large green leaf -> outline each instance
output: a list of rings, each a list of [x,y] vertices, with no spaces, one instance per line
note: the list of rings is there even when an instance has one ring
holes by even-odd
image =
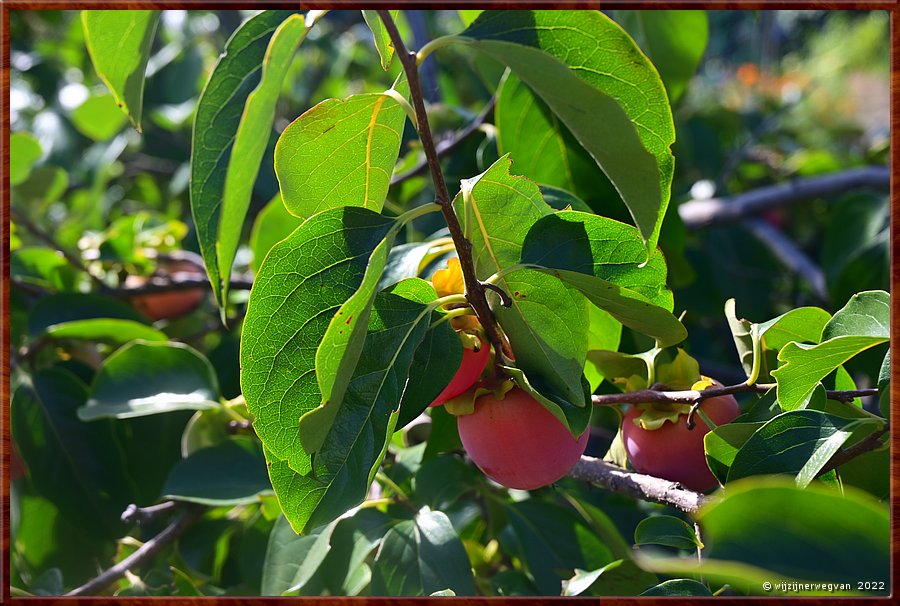
[[[214,506],[222,506],[258,503],[260,495],[272,492],[266,472],[265,463],[260,444],[257,440],[245,437],[234,437],[217,445],[199,450],[177,463],[171,471],[162,490],[163,498],[194,502]]]
[[[585,593],[589,595],[612,596],[635,595],[658,581],[656,575],[642,570],[629,558],[616,560],[598,569],[590,571],[576,569],[573,577],[562,582],[562,596],[569,596],[581,595]]]
[[[729,470],[740,448],[763,426],[765,422],[732,422],[718,426],[704,436],[704,447],[707,464],[719,483],[725,485]]]
[[[322,439],[321,448],[311,457],[298,446],[289,454],[290,466],[269,456],[270,476],[285,515],[297,531],[329,522],[363,500],[386,450],[397,421],[414,354],[434,318],[433,305],[421,302],[423,281],[414,279],[412,286],[402,281],[391,291],[379,293],[374,301],[368,327],[368,333],[359,361],[341,404],[334,412],[333,422]],[[428,402],[418,404],[423,408]]]
[[[309,470],[310,462],[299,441],[299,418],[322,403],[315,374],[315,354],[332,318],[342,304],[355,293],[361,283],[373,251],[396,225],[394,220],[361,208],[338,208],[318,214],[305,222],[287,238],[272,248],[259,270],[250,297],[242,334],[241,351],[241,387],[250,411],[254,415],[256,432],[276,459],[287,459],[291,467],[299,471]]]
[[[589,307],[588,352],[584,373],[589,383],[591,394],[595,391],[605,377],[605,374],[598,364],[592,359],[591,352],[596,351],[615,351],[619,348],[622,330],[622,324],[616,320],[609,314],[593,305]]]
[[[135,128],[140,132],[145,73],[160,14],[158,10],[86,10],[81,12],[85,42],[95,69]]]
[[[557,269],[588,274],[629,289],[642,295],[653,304],[671,312],[674,306],[673,294],[666,283],[667,268],[662,252],[657,250],[645,265],[646,253],[639,232],[633,227],[608,218],[571,210],[557,212],[544,217],[533,225],[524,240],[521,255],[521,263],[531,263]]]
[[[426,508],[419,510],[414,520],[406,520],[395,525],[385,536],[376,556],[372,574],[372,594],[378,596],[426,596],[449,588],[457,595],[476,595],[475,586],[471,568],[464,548],[448,518],[444,513]]]
[[[207,359],[190,347],[179,343],[162,343],[142,341],[133,341],[109,356],[98,370],[91,387],[90,397],[85,405],[78,410],[78,417],[86,421],[107,417],[124,418],[156,414],[178,410],[192,410],[218,407],[219,389],[214,369]]]
[[[58,293],[41,299],[29,310],[28,323],[29,332],[34,336],[45,334],[57,338],[72,338],[109,341],[123,343],[136,339],[163,341],[167,340],[166,334],[146,324],[145,320],[132,308],[122,303],[107,297],[80,293]]]
[[[508,66],[537,93],[601,167],[619,191],[647,244],[648,251],[654,250],[669,199],[674,163],[669,147],[674,142],[675,134],[671,111],[664,87],[655,68],[622,29],[599,11],[485,11],[460,35],[461,40]]]
[[[683,597],[696,596],[712,596],[712,594],[707,586],[698,581],[691,579],[672,579],[661,583],[640,594],[640,595],[645,596]]]
[[[384,535],[390,530],[392,523],[391,518],[374,508],[361,508],[350,517],[341,519],[333,532],[330,543],[331,548],[321,566],[323,572],[325,583],[333,595],[357,596],[368,586],[371,579],[371,570],[367,562],[371,553],[379,546]]]
[[[869,291],[854,295],[848,303],[831,318],[822,331],[822,342],[817,345],[807,345],[790,342],[782,348],[778,355],[781,366],[771,373],[777,381],[778,402],[786,412],[801,407],[821,380],[858,353],[888,340],[890,336],[890,295],[883,291]]]
[[[276,522],[270,534],[263,567],[261,594],[265,596],[280,596],[292,589],[302,590],[302,585],[309,581],[317,571],[330,550],[329,542],[335,527],[334,523],[314,529],[306,535],[300,536],[293,530],[285,517],[281,515]]]
[[[704,53],[709,37],[709,27],[706,12],[701,10],[616,10],[613,16],[631,36],[657,69],[665,85],[669,98],[674,102],[679,99],[692,75],[699,65]]]
[[[317,104],[290,124],[281,135],[275,148],[275,168],[285,205],[292,214],[306,218],[318,212],[338,206],[360,206],[380,212],[386,198],[394,165],[397,161],[406,113],[395,99],[384,93],[367,93],[349,96],[346,100],[330,99]],[[408,87],[402,76],[394,86],[398,93],[404,96],[408,95]]]
[[[217,241],[229,161],[246,99],[257,85],[270,39],[277,28],[294,11],[264,11],[249,19],[238,28],[226,44],[224,51],[209,78],[199,99],[193,125],[190,189],[191,206],[198,241],[215,295],[219,297],[222,283],[219,268]]]
[[[508,72],[504,77],[498,90],[495,112],[495,124],[497,128],[497,147],[500,154],[508,154],[515,159],[515,171],[540,183],[574,192],[578,191],[579,176],[597,171],[596,164],[542,100],[538,97],[513,72]]]
[[[251,231],[249,244],[253,254],[251,265],[254,271],[258,271],[266,255],[273,246],[291,234],[304,221],[288,212],[279,193],[261,210],[257,216]]]
[[[850,583],[855,592],[858,580],[887,581],[890,568],[889,516],[887,508],[855,490],[847,489],[843,495],[828,488],[811,485],[803,491],[786,482],[747,480],[730,487],[724,498],[716,501],[702,510],[699,517],[708,549],[704,551],[704,559],[730,560],[757,566],[787,577],[833,583]]]
[[[253,188],[269,138],[283,81],[297,49],[309,30],[304,15],[292,15],[280,24],[271,37],[262,65],[262,72],[259,85],[247,98],[231,151],[225,181],[218,232],[218,269],[221,281],[219,301],[226,301],[231,269],[241,235]]]
[[[573,570],[577,568],[591,570],[598,569],[612,562],[613,558],[609,550],[597,537],[593,530],[583,523],[576,513],[554,504],[531,499],[509,504],[506,508],[509,521],[519,545],[519,554],[542,595],[560,595],[561,581],[570,577]]]
[[[77,418],[76,409],[83,404],[87,396],[86,386],[72,374],[60,369],[52,368],[39,371],[33,376],[31,385],[22,385],[15,391],[11,408],[12,433],[38,493],[54,503],[62,515],[99,537],[114,538],[124,533],[125,527],[118,519],[128,502],[134,502],[133,485],[124,468],[120,448],[111,422],[106,420],[86,425]]]
[[[530,376],[540,375],[569,401],[580,407],[585,404],[581,381],[587,348],[588,303],[576,289],[561,286],[558,282],[537,272],[522,272],[517,275],[503,277],[498,283],[512,298],[511,308],[503,308],[496,297],[491,297],[492,305],[498,320],[509,338],[518,366]],[[541,218],[552,213],[552,209],[544,202],[537,184],[525,178],[509,175],[511,160],[505,155],[480,176],[462,181],[462,192],[453,203],[464,233],[472,244],[472,254],[477,275],[481,280],[520,261],[523,243],[532,225]]]
[[[779,415],[764,424],[742,445],[734,457],[727,476],[729,482],[752,475],[784,473],[794,475],[798,486],[803,487],[809,484],[831,458],[855,432],[868,432],[880,425],[877,419],[850,419],[812,410],[793,410]]]

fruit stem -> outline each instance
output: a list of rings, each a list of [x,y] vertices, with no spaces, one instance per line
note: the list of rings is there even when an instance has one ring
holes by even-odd
[[[432,323],[428,329],[432,329],[443,323],[458,317],[470,315],[475,315],[474,311],[469,306],[464,308],[455,309],[446,313],[440,318]]]

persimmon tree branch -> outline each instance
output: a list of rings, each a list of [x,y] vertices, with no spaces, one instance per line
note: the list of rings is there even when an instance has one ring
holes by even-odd
[[[124,575],[130,569],[139,567],[150,560],[163,549],[174,541],[201,518],[206,510],[204,506],[193,504],[187,504],[184,513],[157,535],[146,542],[133,553],[118,563],[84,584],[64,595],[75,596],[94,595],[102,591]]]
[[[689,514],[694,514],[713,497],[690,490],[678,483],[647,475],[632,472],[597,458],[583,455],[569,473],[569,477],[605,488],[614,492],[623,493],[642,500],[670,505]]]
[[[412,103],[415,113],[418,133],[435,189],[436,203],[440,205],[442,213],[457,251],[464,280],[467,299],[479,320],[495,350],[511,355],[488,304],[484,286],[477,277],[472,256],[472,245],[465,236],[452,206],[452,201],[446,185],[428,120],[418,72],[416,53],[408,51],[388,10],[379,10],[378,13],[384,24],[406,75],[409,86]]]
[[[833,196],[864,187],[888,193],[890,185],[890,168],[879,166],[869,166],[813,177],[798,179],[786,183],[756,189],[734,196],[704,200],[692,200],[679,205],[678,212],[687,229],[698,229],[716,224],[735,221],[747,216],[758,214],[768,209],[787,205],[800,201],[823,196]]]
[[[734,385],[719,387],[712,387],[702,390],[665,391],[649,389],[614,394],[592,395],[592,401],[593,405],[606,406],[624,404],[657,403],[690,404],[710,398],[725,395],[741,393],[765,393],[776,387],[776,384],[752,384],[741,383]],[[828,399],[844,402],[848,402],[856,398],[877,395],[880,391],[876,388],[853,390],[826,390],[826,395]]]

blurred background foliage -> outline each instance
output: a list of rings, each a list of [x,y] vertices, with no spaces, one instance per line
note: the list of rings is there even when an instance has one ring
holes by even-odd
[[[27,466],[13,471],[11,585],[34,594],[53,594],[76,587],[162,529],[160,520],[132,530],[117,518],[128,504],[151,505],[171,489],[172,471],[197,444],[212,445],[226,439],[227,413],[177,412],[127,419],[80,420],[76,411],[86,402],[99,365],[124,341],[116,338],[48,338],[40,329],[61,312],[36,305],[46,294],[87,292],[101,282],[112,290],[163,271],[163,261],[182,251],[199,252],[190,212],[188,183],[192,120],[199,94],[229,35],[252,11],[164,11],[147,72],[142,136],[133,130],[94,71],[86,50],[78,11],[11,11],[11,171],[13,218],[11,226],[11,346],[18,371],[12,384],[18,410],[30,405],[41,413],[14,414],[13,432]],[[804,304],[835,311],[856,291],[889,288],[889,210],[887,194],[857,193],[809,201],[767,211],[763,220],[791,238],[825,272],[825,299],[789,270],[741,222],[687,231],[678,216],[678,205],[689,200],[733,195],[787,180],[889,161],[889,25],[887,12],[791,11],[708,11],[708,41],[695,74],[685,79],[674,102],[676,169],[672,200],[661,238],[678,311],[686,309],[690,353],[700,360],[701,369],[727,383],[742,377],[722,305],[735,296],[739,315],[759,322]],[[544,592],[560,579],[523,573],[521,562],[537,557],[526,519],[533,514],[565,526],[572,498],[602,511],[622,536],[629,537],[648,512],[666,509],[567,480],[531,495],[498,489],[455,456],[434,453],[454,446],[455,423],[436,410],[427,443],[414,425],[397,436],[386,465],[385,486],[445,512],[462,540],[483,594]],[[251,277],[265,251],[298,224],[281,205],[271,157],[277,134],[302,112],[323,99],[389,88],[400,67],[383,72],[368,29],[357,11],[333,11],[311,31],[286,77],[270,143],[257,183],[235,272]],[[265,491],[247,502],[215,506],[141,577],[129,574],[114,587],[119,595],[258,594],[271,579],[262,578],[267,545],[279,512],[273,496]],[[423,86],[439,138],[470,124],[491,99],[503,69],[455,45],[433,55],[423,66]],[[213,372],[203,383],[226,400],[239,396],[238,349],[245,290],[233,290],[229,328],[222,328],[211,296],[190,313],[152,323],[166,338],[190,345],[211,361]],[[451,194],[460,180],[483,172],[500,154],[491,119],[444,160]],[[405,11],[398,25],[411,48],[462,29],[467,11]],[[598,168],[592,164],[578,180],[576,192],[595,212],[630,222],[626,209]],[[391,189],[386,212],[396,212],[433,198],[429,179],[422,173]],[[333,573],[310,580],[301,593],[369,591],[364,572]],[[884,348],[875,348],[847,365],[859,387],[875,385]],[[589,454],[603,455],[619,421],[605,409],[597,412]],[[598,567],[589,545],[579,552],[545,554],[547,569]],[[420,147],[407,127],[397,174],[417,164]],[[417,220],[403,237],[415,242],[439,230],[439,217]],[[363,554],[371,519],[347,529]],[[649,344],[625,330],[622,351],[643,351]],[[51,249],[39,233],[48,234],[80,262],[80,267]],[[76,438],[63,448],[52,432],[66,427]],[[574,525],[579,533],[595,529],[588,514]],[[626,25],[634,16],[619,11],[610,15]],[[58,481],[80,469],[92,477]],[[409,517],[409,512],[393,504],[387,513]],[[337,552],[327,557],[339,562],[351,556]],[[151,380],[136,370],[134,380]]]

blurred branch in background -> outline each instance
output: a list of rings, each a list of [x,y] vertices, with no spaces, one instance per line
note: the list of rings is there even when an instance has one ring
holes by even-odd
[[[862,188],[867,188],[888,192],[890,185],[890,168],[880,166],[870,166],[819,176],[794,180],[788,183],[764,187],[729,197],[704,200],[691,200],[680,205],[678,209],[679,214],[687,229],[694,230],[717,224],[736,221],[751,215],[755,215],[769,209],[819,197],[835,196]]]
[[[199,520],[206,511],[206,507],[194,504],[188,504],[183,514],[157,535],[145,543],[133,553],[88,582],[66,594],[68,596],[94,595],[102,591],[121,577],[132,568],[136,568],[151,560],[159,552],[179,537]]]
[[[479,115],[464,128],[447,137],[436,144],[436,152],[439,157],[445,156],[457,148],[469,137],[480,130],[492,113],[496,102],[496,97],[492,97],[485,106]],[[427,159],[423,154],[415,166],[404,172],[394,176],[391,181],[391,186],[395,186],[426,171],[428,167]]]
[[[744,224],[755,237],[768,248],[779,261],[788,269],[804,280],[811,288],[816,297],[823,302],[828,301],[824,271],[806,255],[792,240],[779,230],[760,219],[752,218],[746,220]]]

